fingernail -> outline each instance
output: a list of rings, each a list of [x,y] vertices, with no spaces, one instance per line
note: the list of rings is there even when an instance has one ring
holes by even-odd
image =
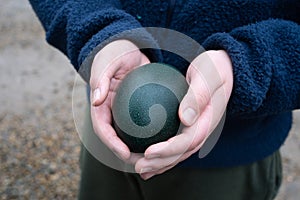
[[[195,110],[191,108],[187,108],[183,113],[183,118],[185,122],[189,125],[192,125],[196,119],[197,114]]]
[[[141,178],[146,181],[147,180],[153,177],[155,174],[143,174],[142,173]]]
[[[143,168],[140,170],[140,174],[147,173],[152,171],[154,170],[150,167],[147,167]]]
[[[116,152],[113,151],[114,154],[118,159],[123,160],[124,160],[120,154]]]
[[[113,152],[116,156],[116,157],[122,161],[126,161],[124,162],[128,161],[129,157],[125,155],[125,154],[120,152],[119,150],[119,152],[113,151]]]
[[[100,100],[100,90],[101,89],[97,88],[93,91],[93,98],[92,101],[94,105],[99,98]]]

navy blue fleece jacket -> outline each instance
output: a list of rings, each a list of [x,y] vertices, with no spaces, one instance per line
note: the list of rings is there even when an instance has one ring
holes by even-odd
[[[47,41],[65,54],[77,70],[96,46],[113,36],[126,30],[142,27],[163,27],[175,30],[185,34],[200,43],[207,50],[216,50],[223,49],[227,51],[233,64],[234,82],[233,92],[228,105],[225,127],[217,144],[211,153],[203,159],[199,159],[196,154],[182,163],[181,165],[204,167],[214,167],[231,166],[249,163],[264,158],[280,148],[288,134],[292,121],[291,110],[300,108],[300,2],[296,0],[213,0],[209,1],[203,0],[173,0],[167,1],[155,0],[38,0],[30,0],[32,6],[44,27]],[[155,42],[151,35],[142,31],[137,35],[129,32],[123,38],[131,40],[139,46],[139,43]],[[177,67],[181,72],[185,72],[188,64],[180,59],[166,53],[162,56],[163,61]],[[156,53],[149,51],[147,54],[153,62],[157,59]]]

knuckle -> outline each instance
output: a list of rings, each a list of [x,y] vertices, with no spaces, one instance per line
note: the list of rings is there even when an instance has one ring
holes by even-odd
[[[200,92],[196,93],[196,99],[200,102],[208,102],[210,98],[210,95],[207,93],[198,93]]]
[[[200,107],[202,107],[201,105],[205,106],[203,105],[205,105],[209,102],[211,97],[210,98],[211,94],[210,96],[209,92],[196,91],[192,93],[194,94],[193,95],[196,102]]]
[[[197,141],[193,140],[189,147],[189,151],[193,150],[199,146],[197,145],[199,145]]]

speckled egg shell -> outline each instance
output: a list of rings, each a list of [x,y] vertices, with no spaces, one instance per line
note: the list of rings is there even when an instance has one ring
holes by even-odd
[[[151,63],[134,70],[128,74],[119,86],[116,92],[112,107],[113,121],[113,125],[118,135],[129,148],[133,152],[144,152],[147,147],[155,143],[167,140],[169,138],[177,134],[180,127],[180,121],[178,115],[179,104],[187,91],[188,85],[183,75],[171,66],[159,63]]]

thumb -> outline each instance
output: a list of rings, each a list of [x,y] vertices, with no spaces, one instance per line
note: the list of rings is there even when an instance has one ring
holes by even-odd
[[[98,106],[102,104],[106,98],[108,94],[110,82],[110,79],[107,77],[102,77],[102,79],[98,78],[101,80],[94,80],[97,82],[95,83],[90,83],[91,87],[91,97],[90,95],[91,102],[93,106]],[[92,82],[93,79],[91,77],[91,82]]]
[[[211,96],[207,85],[205,80],[201,78],[202,77],[198,75],[194,75],[190,77],[190,83],[189,88],[186,95],[184,97],[180,104],[179,111],[179,116],[181,121],[184,125],[189,126],[193,125],[197,120],[202,112],[204,111],[205,107],[209,104],[210,100],[210,96]]]

